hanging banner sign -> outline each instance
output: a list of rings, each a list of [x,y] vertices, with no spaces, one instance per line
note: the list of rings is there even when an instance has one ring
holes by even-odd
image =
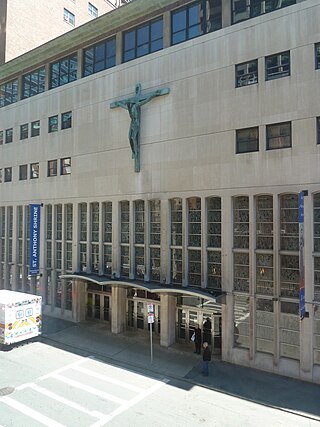
[[[304,195],[305,195],[303,191],[299,193],[299,208],[298,212],[299,224],[299,313],[301,321],[305,316],[305,277],[304,254]]]
[[[30,212],[30,244],[29,249],[30,247],[29,254],[29,275],[39,275],[39,259],[40,249],[39,251],[40,245],[40,214],[41,204],[29,204]]]

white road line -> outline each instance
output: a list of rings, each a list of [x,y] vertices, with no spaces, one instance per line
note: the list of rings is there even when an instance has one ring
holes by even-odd
[[[139,393],[145,390],[141,388],[127,383],[123,381],[112,378],[103,374],[100,374],[79,366],[73,366],[72,369],[101,380],[108,382],[138,393]]]
[[[56,374],[59,374],[67,370],[73,368],[71,367],[79,365],[83,363],[84,363],[86,359],[81,359],[77,361],[65,366],[43,376],[39,378],[39,380],[43,380],[47,379]]]
[[[55,374],[50,376],[58,380],[74,387],[103,398],[107,400],[111,401],[120,405],[125,405],[128,401],[117,397],[105,392],[99,390],[93,387],[85,385],[79,382],[60,375],[59,374]]]
[[[63,403],[65,405],[75,409],[80,412],[82,412],[91,416],[95,418],[102,419],[106,415],[97,411],[91,411],[80,405],[76,403],[54,393],[43,387],[41,387],[33,383],[29,383],[22,386],[20,386],[16,389],[21,390],[27,388],[31,388],[39,393],[59,402]]]
[[[125,404],[116,409],[104,418],[91,425],[90,427],[102,427],[114,418],[127,410],[153,393],[159,389],[164,385],[170,381],[168,380],[164,380],[162,381],[157,383],[148,389],[136,396],[130,400]]]
[[[6,397],[2,397],[0,401],[29,417],[32,418],[38,422],[48,427],[65,427],[64,425],[59,423],[44,415],[19,402],[18,402],[13,399],[9,397],[5,396]]]

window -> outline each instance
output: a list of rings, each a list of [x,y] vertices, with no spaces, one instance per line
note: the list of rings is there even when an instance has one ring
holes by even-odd
[[[66,129],[71,128],[72,124],[72,112],[70,111],[61,114],[61,128],[62,130]]]
[[[19,180],[27,180],[28,170],[28,165],[20,165],[19,168]]]
[[[283,0],[279,1],[275,0],[232,0],[232,9],[233,17],[232,21],[235,23],[261,15],[282,8],[295,4],[297,0]]]
[[[4,168],[4,182],[11,182],[12,180],[12,167],[6,167],[8,168]]]
[[[30,179],[35,179],[39,178],[39,163],[34,163],[30,164]]]
[[[317,134],[317,144],[320,144],[320,118],[319,116],[316,120],[317,132],[316,130]]]
[[[144,279],[145,269],[145,250],[144,246],[145,238],[145,208],[143,200],[139,200],[134,202],[134,215],[135,213],[134,222],[134,233],[135,267],[135,277],[139,279]]]
[[[3,145],[4,139],[4,134],[3,130],[1,131],[0,132],[0,145]]]
[[[104,202],[103,205],[103,270],[104,274],[111,275],[112,273],[112,202]]]
[[[241,64],[236,65],[235,69],[236,71],[236,87],[240,87],[254,84],[258,83],[258,60],[254,60],[249,62]]]
[[[18,79],[16,79],[9,82],[0,85],[0,108],[13,103],[17,102],[18,98]]]
[[[237,130],[236,133],[236,152],[237,154],[242,153],[259,151],[259,128],[257,127],[254,127],[245,129]]]
[[[50,65],[50,71],[51,69],[50,78],[50,89],[53,88],[58,87],[76,80],[77,78],[77,54],[69,57],[62,59]]]
[[[48,132],[50,133],[58,131],[58,115],[54,115],[56,116],[49,117],[48,122]]]
[[[61,163],[60,174],[62,175],[66,175],[71,174],[71,158],[69,157],[67,158],[61,159]]]
[[[285,148],[290,148],[292,143],[291,142],[291,122],[282,123],[271,125],[267,125],[266,130],[266,135],[267,139],[266,144],[266,149],[269,150]]]
[[[120,274],[125,277],[129,277],[130,269],[130,253],[129,249],[130,233],[130,207],[128,201],[121,201],[120,204],[120,252]]]
[[[38,120],[31,123],[31,137],[39,136],[40,134],[40,120]]]
[[[221,238],[221,199],[218,197],[212,197],[207,199],[207,277],[207,288],[221,289]]]
[[[273,304],[272,300],[262,299],[256,299],[256,315],[255,319],[256,325],[256,350],[262,352],[273,354],[274,352],[274,345],[275,341],[274,336],[274,326],[275,320]]]
[[[147,23],[142,26],[126,32],[124,34],[124,40],[123,61],[126,62],[131,60],[145,55],[163,49],[163,19],[161,18],[157,20],[149,23]]]
[[[182,199],[177,198],[170,201],[171,209],[171,283],[181,285],[183,280],[182,259]]]
[[[22,97],[23,99],[34,96],[35,95],[44,92],[45,88],[45,67],[43,67],[39,69],[27,74],[23,75],[22,80]]]
[[[75,15],[65,8],[64,9],[64,13],[63,17],[64,21],[68,23],[73,26],[75,26]]]
[[[92,4],[89,1],[88,6],[88,11],[89,15],[90,15],[95,18],[98,17],[98,11],[97,7],[96,7]]]
[[[299,311],[299,304],[291,302],[281,302],[280,325],[280,357],[285,357],[300,360],[300,320],[298,315]]]
[[[290,75],[290,50],[285,52],[274,55],[269,56],[265,58],[265,66],[266,80],[270,80],[288,76]]]
[[[320,43],[317,43],[315,46],[315,67],[316,69],[320,69]]]
[[[24,124],[20,126],[20,140],[22,140],[28,138],[28,124]]]
[[[13,139],[13,128],[9,128],[11,129],[6,129],[5,134],[5,143],[8,144],[8,143],[12,143]]]
[[[221,0],[211,0],[207,1],[198,1],[172,12],[171,18],[172,34],[172,39],[171,41],[172,45],[188,40],[206,33],[220,29],[222,26],[222,17]],[[206,19],[202,19],[205,15]]]
[[[58,176],[57,175],[57,160],[52,160],[48,161],[48,177]]]
[[[247,296],[239,295],[235,295],[234,298],[234,346],[239,347],[245,348],[249,348],[249,338],[250,320],[249,299]]]
[[[108,68],[112,67],[116,65],[116,39],[112,38],[96,45],[90,47],[84,50],[84,56],[83,75],[84,77]]]

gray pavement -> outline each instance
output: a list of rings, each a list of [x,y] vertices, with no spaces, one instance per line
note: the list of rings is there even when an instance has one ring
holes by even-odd
[[[210,377],[203,377],[201,373],[201,357],[192,352],[193,348],[187,346],[175,345],[167,349],[161,347],[156,339],[153,344],[153,360],[151,364],[149,336],[130,333],[126,333],[119,335],[112,335],[106,328],[105,324],[90,322],[77,324],[45,316],[43,324],[43,334],[40,339],[50,345],[78,354],[96,357],[111,362],[116,366],[126,367],[138,372],[142,370],[155,374],[167,375],[170,379],[175,379],[179,387],[189,388],[196,385],[208,388],[226,394],[232,395],[247,401],[251,401],[320,421],[320,385],[313,384],[269,373],[214,360],[210,363]]]

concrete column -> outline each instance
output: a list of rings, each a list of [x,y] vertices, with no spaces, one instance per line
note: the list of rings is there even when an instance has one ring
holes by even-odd
[[[201,199],[201,254],[201,278],[202,276],[201,283],[201,287],[206,289],[207,285],[207,249],[206,251],[207,245],[207,231],[206,210],[206,200],[203,196]]]
[[[116,65],[118,65],[122,63],[123,38],[123,34],[124,33],[120,32],[116,34]]]
[[[163,13],[163,47],[164,49],[171,46],[171,15],[170,11]]]
[[[232,22],[232,4],[231,0],[222,0],[222,28],[230,26]]]
[[[187,286],[188,282],[188,248],[187,250],[188,244],[188,199],[182,199],[182,286]]]
[[[232,352],[234,339],[233,334],[234,330],[233,325],[233,295],[229,293],[226,297],[226,304],[222,304],[222,313],[221,323],[222,335],[221,340],[222,338],[221,354],[222,360],[227,361],[232,361]]]
[[[118,201],[113,201],[112,204],[112,273],[115,273],[116,277],[120,277],[120,238],[119,240],[120,232],[120,210]]]
[[[144,280],[149,282],[150,278],[150,205],[148,199],[144,200],[144,235],[145,265],[145,269]]]
[[[73,280],[73,293],[72,298],[73,302],[72,307],[72,317],[75,322],[80,322],[85,320],[86,304],[86,290],[87,284],[83,281],[77,280]]]
[[[80,48],[77,52],[77,78],[78,80],[81,79],[82,75],[83,61],[83,50],[81,49]]]
[[[125,330],[126,320],[126,289],[122,287],[118,286],[112,286],[111,309],[111,332],[114,334],[119,334]]]
[[[167,294],[160,294],[160,320],[161,324],[160,337],[160,345],[164,347],[168,347],[175,342],[175,326],[176,304],[176,299],[174,296]]]
[[[135,250],[134,243],[135,237],[134,235],[135,227],[134,202],[130,200],[129,205],[129,217],[130,221],[129,226],[129,255],[130,263],[129,261],[130,267],[129,278],[134,280],[135,276]]]
[[[13,216],[12,221],[13,219],[12,232],[12,264],[13,262],[12,269],[12,290],[16,291],[18,287],[18,269],[17,260],[18,262],[17,256],[18,251],[17,247],[18,243],[18,232],[17,227],[18,229],[17,212],[17,206],[13,206]]]

